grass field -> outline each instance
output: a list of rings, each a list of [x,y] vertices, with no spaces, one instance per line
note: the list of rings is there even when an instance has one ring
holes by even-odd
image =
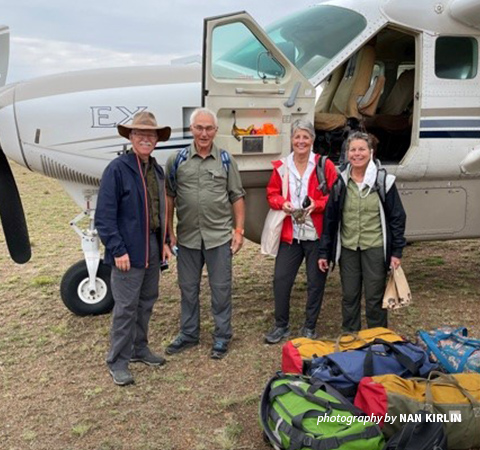
[[[214,361],[209,358],[212,325],[206,276],[202,292],[202,326],[201,345],[180,356],[169,357],[166,367],[153,369],[140,365],[132,366],[137,385],[124,388],[114,386],[104,364],[108,341],[110,316],[78,318],[65,309],[59,295],[59,284],[64,271],[82,257],[79,240],[67,223],[80,212],[57,182],[31,173],[17,165],[13,166],[26,211],[33,248],[33,259],[23,267],[10,262],[2,233],[0,243],[0,450],[171,450],[203,450],[266,449],[258,423],[258,400],[265,383],[280,366],[281,346],[265,346],[262,335],[273,324],[273,305],[271,287],[273,260],[260,255],[258,245],[249,242],[235,260],[234,275],[234,337],[228,357],[221,361]],[[480,336],[478,301],[480,290],[480,253],[478,241],[418,243],[407,247],[403,264],[413,292],[413,305],[390,315],[390,326],[400,333],[413,338],[417,329],[434,327],[444,324],[467,326],[473,336]],[[155,307],[151,325],[151,347],[161,352],[178,331],[179,311],[179,293],[174,262],[161,280],[161,296]],[[318,327],[321,336],[335,337],[340,331],[340,291],[337,270],[329,279]],[[298,276],[292,300],[292,328],[297,331],[302,325],[306,288],[304,271]]]

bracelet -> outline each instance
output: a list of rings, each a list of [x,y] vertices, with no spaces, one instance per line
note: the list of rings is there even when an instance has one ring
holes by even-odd
[[[234,228],[234,232],[239,234],[243,236],[244,236],[244,229],[236,228],[235,230]]]

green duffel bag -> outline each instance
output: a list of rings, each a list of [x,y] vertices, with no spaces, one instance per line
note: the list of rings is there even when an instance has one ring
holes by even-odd
[[[268,382],[262,396],[260,406],[260,419],[266,440],[276,449],[291,450],[328,450],[332,449],[347,450],[381,450],[384,445],[384,438],[378,425],[367,420],[364,414],[330,386],[320,380],[300,375],[287,375],[279,372]]]

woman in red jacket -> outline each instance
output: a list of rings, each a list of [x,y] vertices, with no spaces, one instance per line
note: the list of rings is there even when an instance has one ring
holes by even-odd
[[[274,169],[267,187],[267,200],[272,209],[283,210],[287,215],[284,221],[281,236],[281,240],[275,264],[273,288],[275,300],[275,326],[265,337],[266,343],[273,344],[290,335],[289,318],[290,294],[298,271],[302,261],[306,259],[307,281],[307,298],[305,323],[299,334],[312,339],[316,337],[315,327],[321,307],[326,278],[326,273],[322,273],[318,267],[319,238],[322,232],[323,214],[328,198],[317,177],[316,166],[319,162],[320,157],[312,152],[315,133],[313,125],[304,119],[293,122],[291,135],[292,153],[286,157],[272,162]],[[324,170],[327,192],[338,178],[335,167],[331,161],[326,160]],[[288,177],[287,198],[282,197],[282,182],[284,176]]]

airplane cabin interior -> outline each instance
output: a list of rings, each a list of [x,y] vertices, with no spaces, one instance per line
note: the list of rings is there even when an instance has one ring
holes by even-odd
[[[373,134],[378,140],[376,156],[383,164],[398,164],[406,153],[411,144],[415,73],[415,36],[390,28],[385,28],[368,42],[347,61],[333,72],[321,85],[322,90],[315,107],[315,124],[316,132],[315,151],[329,156],[334,162],[341,163],[344,159],[344,150],[342,146],[349,132],[359,130]]]

